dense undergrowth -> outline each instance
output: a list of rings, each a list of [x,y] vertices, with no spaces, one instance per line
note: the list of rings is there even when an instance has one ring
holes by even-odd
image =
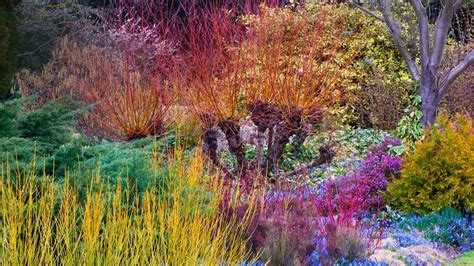
[[[1,230],[0,253],[2,264],[77,264],[252,265],[374,265],[399,264],[418,265],[447,263],[458,254],[474,249],[474,226],[472,217],[474,172],[474,133],[469,98],[455,105],[447,99],[457,99],[470,94],[469,82],[458,82],[442,101],[445,110],[436,123],[425,129],[421,126],[420,98],[401,55],[391,41],[389,32],[382,23],[346,5],[310,1],[283,4],[279,1],[183,1],[176,5],[163,1],[141,2],[113,1],[101,8],[86,8],[73,3],[46,7],[42,15],[59,13],[66,7],[72,24],[48,25],[70,33],[58,38],[49,60],[41,68],[23,69],[17,73],[10,98],[0,102],[0,182]],[[0,69],[12,84],[11,62],[10,39],[0,35]],[[447,64],[472,46],[449,40]],[[401,8],[394,13],[403,19],[403,34],[413,33],[412,11]],[[25,17],[32,18],[27,2],[17,7]],[[0,33],[4,30],[3,7],[0,3]],[[472,75],[472,66],[459,80],[468,80]],[[5,83],[0,75],[0,94]],[[6,61],[10,72],[1,70]],[[35,3],[34,10],[41,9],[41,3]]]

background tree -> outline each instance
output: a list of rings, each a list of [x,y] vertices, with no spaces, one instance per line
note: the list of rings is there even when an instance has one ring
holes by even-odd
[[[20,1],[8,0],[0,0],[0,99],[8,97],[16,63],[17,48],[19,41],[19,34],[16,28],[16,18],[13,12],[13,9]]]
[[[449,33],[455,13],[468,1],[464,0],[442,0],[434,26],[430,24],[428,9],[432,1],[412,0],[408,0],[417,17],[419,40],[418,39],[420,61],[408,47],[408,43],[403,35],[401,25],[396,21],[392,11],[394,4],[389,0],[378,0],[376,5],[379,12],[375,12],[367,6],[358,1],[348,0],[348,4],[360,9],[369,15],[385,22],[389,29],[394,43],[397,48],[407,63],[410,73],[413,79],[420,84],[419,94],[422,98],[422,105],[421,107],[423,115],[422,122],[425,127],[435,122],[436,113],[442,96],[453,81],[469,67],[474,61],[474,51],[471,49],[463,59],[458,64],[453,66],[446,74],[442,74],[440,68],[443,57]]]

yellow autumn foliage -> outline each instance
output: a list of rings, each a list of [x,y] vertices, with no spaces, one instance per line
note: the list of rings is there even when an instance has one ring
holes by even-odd
[[[472,119],[468,117],[458,114],[455,121],[450,121],[446,114],[440,114],[436,124],[425,131],[426,136],[424,140],[416,145],[414,152],[406,155],[400,178],[393,181],[388,187],[388,199],[390,204],[405,212],[425,213],[437,211],[449,206],[462,210],[470,209],[472,211],[474,206],[474,131]]]

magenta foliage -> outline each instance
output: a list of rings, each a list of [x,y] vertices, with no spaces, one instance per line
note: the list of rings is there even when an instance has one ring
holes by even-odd
[[[338,259],[353,260],[359,258],[363,258],[371,254],[380,243],[385,225],[385,221],[377,221],[377,212],[369,214],[364,206],[363,198],[358,196],[354,197],[346,197],[341,194],[335,193],[325,193],[311,199],[316,207],[314,216],[318,225],[318,229],[316,232],[316,249],[319,255],[320,260],[326,264],[332,264]]]
[[[389,146],[399,145],[399,141],[387,138],[384,143],[375,146],[361,163],[359,167],[353,174],[328,181],[316,188],[300,185],[305,182],[287,183],[269,191],[260,190],[257,205],[257,210],[249,230],[250,242],[255,251],[267,248],[279,240],[287,245],[274,250],[281,253],[285,249],[288,257],[282,262],[294,260],[291,256],[296,256],[298,261],[305,263],[306,257],[316,249],[320,259],[325,263],[331,263],[338,259],[355,259],[369,255],[379,244],[386,222],[375,219],[383,205],[383,192],[386,188],[389,176],[400,174],[402,159],[387,153]],[[236,209],[237,215],[245,210],[247,205],[243,204]],[[244,189],[248,193],[255,193],[256,190]],[[283,254],[274,254],[271,256],[280,256]]]
[[[376,220],[379,210],[384,206],[383,193],[386,189],[389,177],[400,173],[402,161],[399,157],[388,154],[388,147],[400,145],[399,140],[386,139],[383,143],[375,146],[361,163],[359,167],[353,174],[330,180],[321,185],[317,194],[312,198],[315,208],[318,226],[317,237],[317,248],[320,258],[327,263],[332,263],[337,259],[354,259],[366,256],[372,252],[378,245],[381,239],[385,222]]]
[[[402,167],[402,160],[400,157],[388,154],[388,150],[389,146],[397,146],[402,144],[399,140],[387,138],[382,144],[375,146],[365,159],[361,163],[359,169],[354,173],[353,177],[359,184],[357,185],[362,187],[364,196],[366,197],[364,204],[366,208],[377,209],[384,206],[383,194],[386,190],[388,182],[388,178],[399,175]]]
[[[374,147],[362,162],[356,171],[349,175],[329,180],[321,186],[320,195],[330,193],[337,204],[348,205],[343,208],[350,208],[352,204],[360,205],[367,211],[374,211],[378,210],[384,206],[384,201],[383,194],[386,190],[388,182],[388,178],[399,175],[401,170],[402,162],[401,158],[393,155],[388,154],[388,147],[393,146],[400,145],[399,140],[391,139],[387,138],[384,142]]]

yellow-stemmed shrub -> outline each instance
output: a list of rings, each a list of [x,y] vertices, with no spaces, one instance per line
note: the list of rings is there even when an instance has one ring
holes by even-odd
[[[219,176],[205,174],[205,165],[200,154],[194,154],[189,160],[179,148],[165,162],[168,168],[167,181],[169,185],[164,189],[150,189],[141,197],[129,197],[132,192],[127,186],[112,188],[103,185],[107,180],[98,173],[89,185],[85,203],[80,202],[77,188],[69,181],[73,174],[66,174],[64,181],[59,182],[48,176],[36,176],[34,172],[22,171],[10,171],[10,162],[3,162],[1,170],[0,193],[1,219],[0,263],[4,265],[41,265],[45,264],[74,265],[201,265],[235,264],[252,259],[247,246],[247,227],[253,214],[253,208],[249,208],[244,218],[238,221],[235,217],[218,209],[227,194]],[[155,169],[161,168],[159,160],[153,159]],[[229,201],[237,203],[238,193]],[[134,198],[133,202],[127,202],[129,198]]]

